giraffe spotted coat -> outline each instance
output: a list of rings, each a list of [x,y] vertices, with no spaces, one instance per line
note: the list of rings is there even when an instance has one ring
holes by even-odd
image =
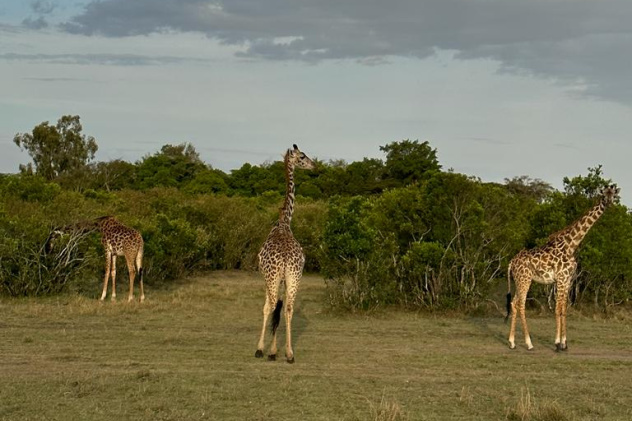
[[[285,292],[286,356],[287,362],[294,363],[294,357],[291,338],[291,324],[294,308],[294,302],[297,294],[305,260],[301,246],[294,237],[291,230],[291,220],[293,215],[295,195],[294,168],[314,169],[314,163],[294,144],[292,149],[288,149],[284,157],[284,161],[286,180],[286,193],[284,203],[280,210],[278,223],[272,229],[258,255],[260,272],[264,275],[266,292],[263,310],[263,324],[255,356],[259,358],[263,357],[264,340],[268,318],[272,315],[272,341],[269,349],[268,360],[275,360],[277,352],[277,327],[279,323],[283,302],[279,297],[281,286],[285,284]]]
[[[508,268],[508,312],[507,317],[511,316],[511,323],[509,337],[510,348],[515,348],[515,337],[516,317],[520,315],[526,345],[529,350],[534,348],[529,334],[525,312],[525,305],[528,291],[532,281],[544,284],[556,284],[556,331],[555,344],[557,352],[567,350],[566,326],[567,304],[570,287],[577,267],[575,252],[590,229],[602,215],[607,208],[617,200],[620,189],[611,184],[602,190],[598,203],[575,222],[560,231],[549,236],[549,240],[544,246],[532,249],[520,251],[510,262]],[[512,274],[516,287],[515,297],[511,300],[511,282]]]

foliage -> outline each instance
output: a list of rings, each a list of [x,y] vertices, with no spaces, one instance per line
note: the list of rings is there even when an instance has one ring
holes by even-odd
[[[296,171],[297,206],[292,228],[306,255],[306,271],[318,271],[326,277],[331,305],[354,310],[390,305],[419,308],[465,308],[481,304],[506,287],[506,262],[522,248],[540,246],[555,232],[576,220],[595,204],[601,188],[612,181],[605,178],[600,164],[588,169],[588,174],[565,178],[563,191],[554,190],[549,183],[523,175],[505,180],[505,184],[487,183],[468,175],[442,171],[435,150],[426,142],[405,140],[380,147],[386,159],[368,158],[356,162],[318,161],[315,171]],[[283,162],[278,161],[255,165],[247,163],[227,174],[205,164],[191,143],[168,145],[132,164],[121,160],[89,163],[97,149],[93,138],[82,135],[78,116],[63,116],[54,127],[45,122],[35,127],[32,134],[16,134],[15,142],[33,157],[35,168],[25,166],[20,174],[0,176],[2,231],[0,242],[1,281],[9,294],[40,294],[97,284],[103,275],[102,248],[97,234],[86,237],[69,248],[67,277],[60,279],[56,264],[40,252],[50,228],[108,214],[141,231],[145,240],[145,266],[147,283],[169,282],[196,271],[222,269],[256,270],[258,250],[278,217],[286,186]],[[607,310],[628,302],[632,285],[632,216],[624,205],[613,205],[589,232],[578,251],[578,271],[570,299],[576,304],[591,305]],[[551,300],[554,291],[551,286],[531,288],[530,297]]]
[[[200,160],[199,155],[191,144],[185,144],[173,145],[167,144],[162,147],[160,152],[144,158],[137,164],[136,177],[136,182],[141,190],[156,187],[177,187],[181,185],[185,185],[195,178],[197,173],[205,169],[205,164]]]
[[[55,126],[51,126],[48,122],[43,122],[34,128],[32,133],[17,133],[14,138],[14,143],[31,156],[34,164],[21,165],[20,170],[25,173],[30,173],[34,172],[47,180],[51,180],[80,171],[93,159],[98,147],[94,138],[83,134],[79,116],[66,115],[61,117]]]
[[[353,307],[364,308],[374,305],[391,303],[427,307],[459,307],[484,297],[495,284],[507,259],[521,247],[527,234],[526,225],[529,207],[519,205],[505,188],[491,184],[484,184],[459,174],[449,173],[437,173],[424,182],[399,189],[389,190],[376,199],[357,198],[331,203],[323,240],[324,244],[323,273],[328,277],[337,296],[345,297],[345,302]]]
[[[441,167],[438,161],[436,149],[432,149],[428,141],[420,143],[417,140],[413,141],[407,139],[400,142],[393,142],[379,148],[387,154],[385,166],[386,175],[398,181],[400,185],[407,185],[413,182],[420,181],[427,177],[431,173],[438,171]]]

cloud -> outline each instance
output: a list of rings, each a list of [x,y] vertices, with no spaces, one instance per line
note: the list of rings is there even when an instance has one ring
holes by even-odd
[[[51,14],[54,10],[56,8],[56,4],[51,1],[43,0],[36,0],[30,4],[33,11],[38,14],[41,15]]]
[[[387,63],[389,57],[427,58],[440,50],[455,50],[457,59],[492,59],[500,61],[505,71],[525,73],[548,78],[567,87],[574,93],[613,100],[632,104],[632,82],[626,73],[632,64],[632,2],[625,0],[394,0],[389,2],[374,0],[321,0],[214,0],[99,0],[88,3],[82,13],[73,17],[62,25],[63,30],[76,34],[122,37],[171,31],[186,32],[199,32],[224,44],[244,46],[237,55],[244,58],[314,62],[333,59],[352,59],[368,65]]]
[[[49,23],[44,16],[47,15],[51,15],[57,6],[53,2],[46,0],[36,0],[29,3],[33,13],[39,16],[37,18],[29,17],[23,19],[21,23],[23,27],[33,30],[39,30],[44,29],[49,27]]]
[[[15,61],[23,61],[38,62],[58,64],[72,64],[85,65],[92,64],[126,66],[134,66],[168,64],[187,62],[197,62],[206,63],[207,60],[195,58],[168,56],[146,56],[130,54],[34,54],[6,53],[0,55],[0,60]]]
[[[42,17],[41,16],[36,19],[31,18],[27,18],[22,21],[22,26],[27,27],[25,28],[37,30],[43,29],[49,26],[48,22]]]

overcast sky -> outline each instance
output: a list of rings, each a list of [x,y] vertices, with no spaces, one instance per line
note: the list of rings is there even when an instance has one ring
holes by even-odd
[[[247,162],[258,164],[277,159],[293,142],[313,158],[353,161],[368,157],[383,157],[378,146],[404,139],[427,141],[437,149],[441,165],[491,182],[525,174],[561,186],[562,177],[586,174],[588,168],[603,163],[605,175],[620,184],[623,196],[632,197],[632,1],[626,0],[207,0],[3,0],[0,4],[0,172],[14,172],[29,157],[11,142],[15,134],[67,114],[80,114],[85,133],[97,138],[99,160],[124,159],[133,162],[169,143],[191,142],[206,162],[227,172]]]

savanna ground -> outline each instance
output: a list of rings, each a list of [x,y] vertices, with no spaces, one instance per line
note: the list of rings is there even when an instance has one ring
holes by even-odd
[[[93,297],[71,295],[40,299],[4,299],[0,301],[0,416],[1,420],[230,420],[433,420],[454,419],[477,420],[632,420],[632,325],[628,319],[593,319],[569,312],[569,352],[555,354],[552,342],[555,326],[553,315],[529,317],[535,350],[527,353],[519,330],[519,348],[512,351],[506,346],[507,327],[500,316],[483,318],[441,316],[390,310],[371,315],[336,314],[326,311],[324,282],[316,276],[304,276],[294,318],[295,365],[284,362],[284,322],[281,326],[279,359],[275,362],[254,358],[260,326],[264,283],[258,275],[244,272],[215,272],[160,290],[147,288],[147,302],[126,304],[125,281],[119,276],[118,302],[99,302]],[[101,286],[95,285],[95,298]]]

